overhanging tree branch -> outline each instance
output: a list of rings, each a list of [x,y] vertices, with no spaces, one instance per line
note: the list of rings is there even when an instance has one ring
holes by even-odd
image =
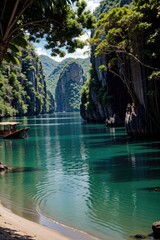
[[[78,44],[73,39],[82,35],[83,28],[90,28],[93,21],[92,14],[85,10],[84,3],[83,1],[75,0],[67,1],[69,0],[51,0],[47,1],[41,0],[2,0],[0,3],[0,62],[0,65],[7,49],[9,42],[14,39],[19,35],[18,31],[25,33],[25,31],[28,31],[33,39],[40,36],[40,37],[49,36],[46,40],[49,47],[59,47],[58,42],[62,42],[63,44],[67,44],[70,48],[75,49]],[[77,2],[77,9],[72,9],[71,4]],[[81,9],[81,18],[78,14],[78,9]],[[56,42],[53,45],[52,42]]]

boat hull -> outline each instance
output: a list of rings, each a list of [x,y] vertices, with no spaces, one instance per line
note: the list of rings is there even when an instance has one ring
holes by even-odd
[[[28,132],[29,127],[21,129],[20,129],[13,132],[7,134],[1,137],[4,139],[22,139],[28,137],[27,130]]]

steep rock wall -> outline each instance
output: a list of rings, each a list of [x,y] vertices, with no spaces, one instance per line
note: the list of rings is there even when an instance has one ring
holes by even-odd
[[[29,82],[24,85],[24,88],[27,93],[29,97],[26,100],[28,107],[26,115],[32,115],[43,114],[47,112],[53,112],[54,107],[54,101],[52,97],[48,94],[47,90],[45,77],[43,69],[42,64],[38,56],[36,56],[35,52],[31,50],[29,51],[23,51],[22,56],[22,73],[25,73]]]
[[[83,119],[89,122],[102,122],[102,123],[106,122],[107,125],[122,126],[124,125],[125,113],[128,102],[131,102],[131,98],[126,88],[126,87],[120,79],[112,75],[106,71],[100,71],[100,66],[102,65],[107,66],[107,57],[95,57],[94,55],[95,51],[95,47],[91,47],[91,59],[92,69],[90,79],[88,85],[82,94],[80,112]],[[100,7],[96,11],[97,18],[102,12],[106,12],[113,7],[122,6],[131,2],[131,0],[113,1],[107,0],[109,1],[102,1]],[[94,34],[92,31],[92,35]]]
[[[22,50],[22,56],[19,58],[20,64],[15,65],[4,62],[0,70],[0,115],[1,117],[17,115],[17,116],[42,114],[52,112],[54,111],[54,100],[52,94],[47,91],[45,76],[43,70],[42,65],[38,56],[36,55],[32,46],[31,46],[26,50]]]
[[[66,65],[63,70],[63,71],[60,76],[57,84],[55,93],[56,107],[56,111],[60,112],[67,111],[65,112],[79,111],[80,103],[80,93],[81,87],[83,83],[83,70],[81,66],[81,65],[76,62],[71,61],[71,62]]]
[[[126,130],[128,134],[132,137],[139,138],[159,138],[160,134],[160,96],[159,92],[160,86],[160,82],[155,79],[150,80],[148,76],[152,73],[141,64],[131,59],[130,63],[131,65],[131,81],[134,93],[137,98],[136,101],[133,101],[132,105],[128,105],[126,113],[125,122]],[[158,60],[157,63],[158,65]],[[160,61],[159,64],[160,66]]]
[[[123,126],[124,124],[125,113],[128,102],[131,102],[131,98],[128,93],[126,88],[122,81],[119,78],[115,77],[106,71],[100,71],[99,67],[106,64],[107,59],[102,57],[96,58],[94,56],[94,48],[92,48],[91,60],[92,66],[90,84],[88,88],[89,93],[89,97],[87,97],[85,91],[82,95],[81,102],[81,115],[83,119],[89,122],[100,122],[104,123],[105,121],[109,125],[119,126]]]

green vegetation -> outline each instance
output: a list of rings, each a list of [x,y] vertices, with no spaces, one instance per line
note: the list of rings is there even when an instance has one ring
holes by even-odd
[[[21,56],[18,61],[22,63],[18,65],[9,64],[4,61],[1,67],[0,82],[0,116],[26,115],[31,115],[48,112],[53,108],[52,103],[53,105],[53,98],[51,102],[52,95],[47,94],[46,85],[42,68],[39,57],[35,56],[34,50],[31,45],[26,52],[26,50],[21,50]]]
[[[160,40],[160,6],[158,0],[113,0],[101,1],[100,7],[95,12],[97,22],[90,41],[92,50],[91,60],[92,64],[92,68],[88,71],[90,64],[89,59],[81,60],[75,60],[82,66],[85,73],[85,79],[88,79],[82,89],[82,99],[83,103],[82,110],[90,111],[86,114],[88,120],[90,117],[95,120],[98,114],[99,119],[104,119],[108,113],[112,115],[112,109],[108,111],[108,104],[113,101],[116,107],[116,100],[114,93],[114,89],[119,89],[120,85],[124,87],[124,93],[127,90],[131,97],[136,115],[144,116],[139,122],[145,125],[143,132],[150,128],[151,130],[157,128],[160,132],[160,107],[159,103],[160,97],[160,50],[159,46]],[[41,64],[37,57],[30,48],[26,51],[20,51],[20,46],[26,47],[26,40],[23,31],[28,31],[30,40],[37,41],[42,38],[45,38],[47,42],[46,48],[52,48],[52,55],[58,54],[63,55],[61,48],[65,46],[67,51],[72,52],[77,46],[81,47],[85,44],[75,38],[83,33],[83,27],[92,27],[93,18],[89,12],[85,12],[86,3],[83,1],[51,0],[48,2],[32,0],[24,1],[17,1],[17,6],[15,1],[8,0],[5,5],[4,1],[0,2],[0,15],[1,19],[0,34],[0,64],[5,55],[7,60],[10,59],[14,64],[20,62],[21,65],[7,65],[5,61],[1,69],[0,80],[0,115],[3,116],[31,114],[35,114],[53,111],[55,91],[58,81],[63,72],[67,67],[72,59],[67,59],[59,63],[51,62],[47,65],[47,61],[43,56],[43,63],[47,76],[47,81],[45,82]],[[69,109],[78,109],[79,101],[79,92],[80,86],[73,82],[68,82],[66,92]],[[76,7],[72,8],[71,3],[76,3]],[[54,4],[49,8],[51,2]],[[72,94],[71,99],[69,94]],[[21,11],[20,15],[17,14]],[[52,72],[49,71],[53,68]]]
[[[74,60],[69,62],[65,65],[62,72],[61,73],[59,79],[57,83],[55,94],[56,108],[56,110],[60,112],[65,111],[69,112],[72,111],[79,111],[80,107],[80,93],[82,86],[84,78],[83,72],[83,68],[82,67],[79,63]]]
[[[68,83],[67,92],[68,106],[71,112],[72,111],[79,111],[80,107],[80,97],[81,85],[78,84],[74,82],[70,82]]]
[[[108,101],[110,101],[112,97],[110,96],[109,95],[107,86],[102,86],[102,84],[99,80],[96,72],[94,64],[96,60],[95,56],[95,60],[92,64],[92,68],[91,66],[89,74],[90,73],[87,77],[88,80],[85,83],[81,90],[82,100],[84,107],[85,111],[90,112],[91,112],[97,108],[96,104],[98,102],[104,106],[106,106]],[[101,1],[100,6],[95,10],[94,15],[95,15],[97,19],[102,18],[104,13],[107,13],[109,10],[114,9],[122,4],[122,1],[118,0],[107,0],[109,1],[103,0],[105,1]],[[90,41],[91,43],[95,43],[91,45],[94,47],[93,45],[98,46],[96,45],[99,41],[100,43],[104,37],[103,35],[102,38],[95,38]],[[103,72],[107,72],[107,68],[104,64],[99,67],[99,71],[103,74]],[[98,35],[97,33],[104,35],[104,31],[100,28],[96,29],[96,25],[95,28],[93,32],[97,29],[96,34]],[[93,47],[92,52],[94,52],[94,48]],[[127,1],[124,2],[127,3]]]
[[[94,104],[95,108],[103,98],[112,102],[112,96],[108,96],[113,90],[113,79],[118,84],[124,84],[133,102],[132,112],[135,111],[135,118],[129,122],[130,125],[128,129],[135,134],[153,136],[158,132],[160,132],[160,107],[159,103],[160,95],[159,91],[160,87],[160,50],[159,46],[160,42],[160,5],[158,0],[133,0],[130,4],[130,1],[108,1],[102,1],[100,8],[95,12],[99,17],[90,41],[92,48],[92,55],[93,73],[87,83],[83,92],[83,104],[88,106]],[[98,92],[93,86],[93,81],[97,84],[97,77],[99,82],[106,78],[106,82],[103,82],[102,86],[106,85],[106,94],[104,89],[99,88]],[[88,117],[91,111],[83,115]],[[115,89],[119,86],[114,85]],[[111,2],[115,4],[114,6]]]
[[[81,94],[83,101],[85,102],[84,105],[86,111],[92,111],[92,110],[95,106],[94,107],[93,96],[91,96],[94,91],[95,95],[95,98],[101,103],[105,105],[107,102],[108,96],[108,92],[105,85],[104,87],[103,87],[97,77],[94,73],[93,69],[91,67],[90,70],[90,76],[91,76],[85,83],[82,87]]]
[[[112,72],[116,75],[119,76],[126,85],[134,103],[137,103],[136,93],[132,89],[131,77],[127,73],[127,69],[131,61],[135,61],[137,62],[150,73],[148,76],[151,80],[152,76],[157,76],[157,80],[158,79],[160,52],[157,47],[159,43],[160,36],[159,19],[160,21],[159,6],[158,2],[155,0],[143,3],[143,1],[135,1],[128,6],[119,8],[115,8],[111,10],[106,14],[102,14],[99,21],[95,26],[96,30],[92,39],[91,40],[91,44],[96,44],[96,48],[95,55],[100,56],[105,55],[109,60],[106,67],[108,71]]]
[[[83,34],[83,28],[91,28],[92,24],[94,20],[92,16],[89,11],[85,11],[86,4],[84,0],[81,1],[77,0],[51,0],[47,1],[41,0],[26,0],[28,1],[21,0],[17,1],[9,0],[7,1],[0,1],[0,65],[4,58],[9,59],[16,63],[18,58],[15,58],[15,55],[19,53],[19,46],[26,47],[25,33],[27,32],[29,40],[36,41],[36,42],[43,38],[47,41],[46,48],[51,48],[53,56],[58,54],[64,56],[65,52],[61,50],[65,46],[66,51],[73,52],[77,47],[82,48],[86,42],[81,41],[76,38]],[[8,58],[7,51],[11,57]],[[74,8],[72,5],[74,2]]]
[[[97,7],[94,13],[94,14],[98,20],[99,18],[101,13],[103,13],[107,12],[111,9],[117,7],[119,7],[121,2],[120,0],[111,0],[105,1],[107,0],[102,0],[99,7]]]
[[[59,63],[52,59],[52,58],[45,55],[40,55],[41,62],[45,73],[45,77],[48,78],[48,77],[54,70],[59,64]]]
[[[84,75],[85,79],[83,80],[87,79],[89,75],[89,72],[90,62],[89,58],[83,59],[76,59],[76,60],[72,58],[68,58],[59,63],[54,61],[54,59],[52,63],[52,59],[47,57],[44,62],[44,58],[42,56],[41,61],[42,59],[42,64],[44,67],[45,72],[46,72],[48,67],[46,66],[53,66],[52,69],[53,69],[49,76],[47,77],[46,75],[46,79],[48,90],[49,88],[54,97],[55,95],[55,91],[57,84],[58,81],[60,76],[63,71],[67,66],[69,64],[74,61],[75,62],[76,62],[82,66],[84,73]],[[54,63],[54,67],[53,65]]]
[[[0,117],[4,116],[8,116],[13,115],[17,112],[15,110],[10,104],[10,103],[12,99],[12,87],[9,85],[8,80],[8,79],[3,76],[1,72],[0,74]]]

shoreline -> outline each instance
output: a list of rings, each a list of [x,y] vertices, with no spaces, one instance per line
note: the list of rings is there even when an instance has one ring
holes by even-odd
[[[14,213],[9,209],[3,206],[1,202],[0,203],[0,239],[11,240],[42,240],[48,240],[52,239],[61,240],[80,240],[84,239],[89,240],[98,239],[82,233],[64,226],[61,226],[57,224],[57,230],[48,227],[32,221],[24,218]]]

